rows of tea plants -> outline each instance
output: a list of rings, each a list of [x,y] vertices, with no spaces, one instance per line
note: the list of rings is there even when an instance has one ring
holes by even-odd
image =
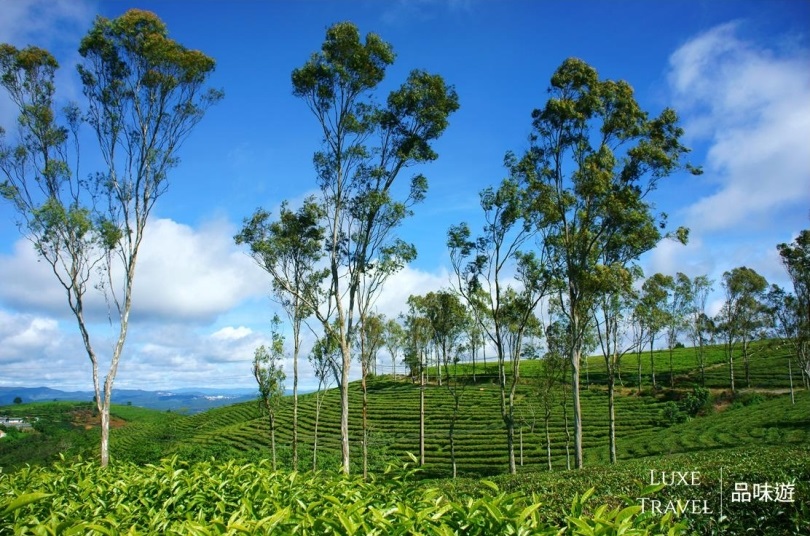
[[[632,502],[641,504],[640,486],[650,485],[652,476],[659,483],[662,474],[671,475],[676,472],[689,475],[686,485],[677,479],[654,497],[665,505],[671,501],[677,506],[677,501],[697,500],[702,510],[704,500],[708,511],[697,514],[687,513],[679,519],[686,526],[688,534],[752,534],[772,536],[810,535],[810,440],[800,444],[776,446],[757,446],[748,444],[743,447],[695,449],[688,453],[648,457],[622,461],[615,465],[592,465],[576,471],[550,472],[533,469],[514,475],[499,475],[490,479],[502,490],[508,493],[534,494],[542,498],[545,511],[557,513],[549,522],[564,523],[570,496],[595,485],[594,501],[614,507]],[[476,479],[456,479],[433,482],[446,494],[455,500],[481,496],[487,493],[487,485]],[[790,495],[777,502],[775,492],[767,501],[754,495],[754,484],[761,486],[767,483],[773,491],[778,484],[790,486]],[[742,483],[751,494],[748,501],[734,501],[734,491]]]
[[[369,382],[369,448],[373,470],[380,470],[391,461],[407,459],[407,452],[419,452],[419,387],[408,382],[377,379]],[[508,466],[505,435],[496,386],[486,383],[469,387],[464,393],[455,432],[455,441],[458,469],[463,474],[478,476],[502,473]],[[175,451],[187,453],[193,448],[207,454],[229,453],[252,459],[257,451],[266,457],[269,446],[268,420],[260,415],[256,404],[245,403],[189,417],[177,424],[176,431],[182,438]],[[425,471],[435,477],[450,473],[450,449],[448,429],[452,400],[447,388],[431,384],[426,391],[425,426]],[[532,409],[532,395],[525,387],[518,392],[519,430],[516,449],[519,463],[526,466],[546,466],[545,428],[537,406]],[[653,397],[619,396],[617,400],[617,433],[626,438],[658,426],[662,403]],[[606,419],[607,397],[605,391],[596,389],[582,393],[586,453],[606,448],[608,441]],[[325,396],[318,425],[318,449],[327,457],[339,452],[339,403],[337,391],[329,391]],[[314,394],[300,397],[299,420],[299,469],[311,468],[311,452],[315,437]],[[553,464],[557,469],[566,467],[566,433],[562,407],[558,402],[553,409],[550,424]],[[357,385],[350,389],[350,429],[353,463],[360,466],[361,409]],[[285,461],[290,455],[292,410],[290,400],[286,399],[278,412],[277,441]]]
[[[741,402],[733,403],[719,411],[692,421],[683,423],[664,429],[641,431],[632,438],[619,438],[618,444],[621,457],[630,458],[713,449],[733,448],[744,445],[810,445],[810,392],[802,391],[796,393],[794,404],[789,396],[765,397],[756,393],[739,397]]]
[[[628,387],[619,387],[616,399],[618,453],[620,458],[755,443],[781,444],[785,440],[796,441],[788,427],[778,433],[774,430],[749,434],[734,413],[700,418],[671,429],[662,416],[667,401],[680,397],[688,391],[645,391],[640,395]],[[256,403],[249,402],[179,419],[170,431],[162,431],[155,442],[141,436],[136,444],[161,445],[163,455],[175,452],[188,460],[235,457],[252,461],[269,455],[269,425]],[[380,471],[391,461],[406,459],[407,452],[419,452],[419,387],[407,381],[378,378],[369,381],[369,449],[371,470]],[[466,387],[455,431],[456,456],[459,474],[473,476],[500,474],[507,469],[506,439],[500,413],[497,386],[484,382]],[[451,396],[447,388],[433,384],[426,390],[425,473],[436,477],[450,475],[451,466],[448,428],[452,405]],[[537,404],[527,385],[518,390],[518,426],[516,454],[524,469],[546,466],[546,444],[544,424]],[[608,453],[607,394],[604,388],[595,385],[581,392],[586,464],[606,462]],[[318,425],[319,468],[329,468],[339,453],[339,395],[335,390],[326,392]],[[299,469],[311,469],[315,422],[315,394],[300,396],[299,423]],[[555,469],[566,468],[566,435],[560,392],[550,420],[552,464]],[[292,404],[288,397],[279,410],[277,436],[281,466],[291,468]],[[361,411],[359,386],[351,385],[350,434],[353,466],[359,470],[361,461]],[[124,460],[149,461],[128,454],[125,448],[119,452]],[[113,453],[115,457],[116,435],[126,437],[128,429],[113,432]],[[159,459],[156,451],[152,461]]]
[[[638,505],[590,508],[587,500],[593,491],[575,494],[569,499],[568,516],[554,523],[538,494],[505,493],[494,484],[485,482],[486,494],[453,500],[441,491],[413,480],[406,471],[390,471],[369,481],[323,473],[272,472],[267,462],[242,464],[232,462],[189,464],[174,458],[143,467],[118,463],[104,470],[92,462],[58,463],[48,468],[26,468],[12,475],[0,474],[0,535],[53,534],[294,534],[308,535],[343,534],[384,535],[409,534],[439,535],[556,534],[565,529],[568,534],[679,534],[681,529],[670,516],[642,514]]]

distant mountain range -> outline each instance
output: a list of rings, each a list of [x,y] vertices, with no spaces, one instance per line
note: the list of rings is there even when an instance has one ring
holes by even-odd
[[[126,404],[159,410],[168,410],[184,413],[196,413],[217,407],[256,399],[258,394],[256,389],[220,389],[183,388],[169,391],[154,391],[114,389],[112,395],[112,402],[116,404]],[[88,391],[63,391],[46,387],[0,387],[0,406],[12,404],[18,396],[23,403],[53,401],[92,401],[95,393]]]

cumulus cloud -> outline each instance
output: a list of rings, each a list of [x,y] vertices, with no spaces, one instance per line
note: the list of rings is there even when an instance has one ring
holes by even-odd
[[[134,313],[146,317],[155,317],[175,320],[210,321],[250,296],[266,292],[268,288],[267,277],[233,242],[235,228],[225,221],[212,222],[197,229],[166,219],[159,219],[150,223],[145,236],[139,261],[134,300]]]
[[[142,243],[136,268],[132,315],[134,321],[153,319],[166,319],[174,321],[209,322],[250,296],[262,294],[267,290],[267,278],[233,242],[234,227],[223,221],[210,222],[197,229],[166,219],[155,219],[149,223]],[[0,288],[0,302],[28,312],[39,312],[69,317],[65,291],[59,284],[47,263],[39,259],[28,240],[20,239],[15,245],[11,255],[0,256],[0,278],[7,283]],[[92,320],[104,320],[109,311],[103,294],[90,285],[86,293],[87,307]],[[120,274],[120,269],[113,273]]]
[[[714,191],[700,198],[686,210],[689,228],[706,231],[727,230],[735,227],[758,228],[773,226],[780,221],[780,212],[791,209],[805,211],[810,199],[810,167],[807,159],[806,140],[810,138],[810,72],[807,67],[809,53],[805,50],[792,48],[781,50],[764,47],[740,37],[741,23],[729,23],[714,28],[688,41],[670,56],[669,80],[677,109],[684,115],[687,132],[697,140],[706,139],[710,143],[704,167],[704,180]]]
[[[67,389],[73,389],[81,386],[85,389],[91,388],[90,366],[78,335],[72,336],[60,327],[57,320],[47,316],[17,313],[0,309],[0,369],[2,369],[2,385],[7,386],[62,386]]]

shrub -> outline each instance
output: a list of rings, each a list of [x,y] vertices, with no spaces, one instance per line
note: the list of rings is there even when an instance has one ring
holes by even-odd
[[[688,419],[688,415],[682,412],[678,404],[672,401],[670,401],[665,403],[663,408],[660,412],[660,420],[662,425],[669,426],[684,422]]]
[[[692,417],[696,416],[709,406],[710,394],[707,389],[700,387],[694,387],[692,392],[687,395],[678,405],[680,410]]]

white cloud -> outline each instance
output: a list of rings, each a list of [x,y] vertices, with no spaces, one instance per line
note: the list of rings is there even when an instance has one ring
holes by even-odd
[[[78,335],[68,334],[61,329],[56,319],[50,317],[12,312],[0,309],[0,368],[2,372],[2,384],[6,386],[60,386],[67,389],[82,388],[87,389],[91,388],[90,366]]]
[[[211,338],[226,341],[232,341],[242,339],[252,334],[253,330],[244,326],[240,326],[236,328],[229,326],[227,326],[211,334]]]
[[[136,275],[133,312],[138,315],[171,319],[210,320],[229,310],[248,297],[266,292],[268,288],[267,276],[233,243],[234,227],[223,221],[212,222],[197,229],[166,219],[158,219],[150,222],[143,242]]]
[[[759,46],[738,37],[740,24],[730,23],[715,28],[685,43],[670,58],[669,79],[677,109],[684,114],[686,132],[693,138],[710,140],[703,181],[716,190],[699,199],[686,210],[688,227],[697,230],[716,230],[772,227],[778,224],[784,210],[806,210],[810,196],[810,162],[807,157],[806,143],[810,136],[810,72],[807,68],[808,54],[806,50],[779,51]]]
[[[374,309],[390,318],[395,318],[401,313],[407,312],[407,299],[412,295],[423,295],[429,292],[450,288],[450,276],[446,269],[442,268],[435,274],[407,266],[402,270],[391,276],[386,282],[374,303]]]
[[[167,319],[173,321],[210,321],[229,310],[248,297],[265,293],[268,287],[266,276],[233,242],[234,227],[224,221],[217,221],[206,224],[197,229],[166,219],[154,219],[148,224],[137,262],[133,295],[133,321],[155,318]],[[23,238],[16,242],[12,255],[0,256],[0,279],[7,283],[0,288],[0,302],[28,312],[44,312],[65,317],[69,316],[64,289],[60,286],[47,263],[39,260],[30,243]],[[102,294],[90,285],[86,295],[86,306],[91,319],[99,321],[107,318],[107,307]]]

